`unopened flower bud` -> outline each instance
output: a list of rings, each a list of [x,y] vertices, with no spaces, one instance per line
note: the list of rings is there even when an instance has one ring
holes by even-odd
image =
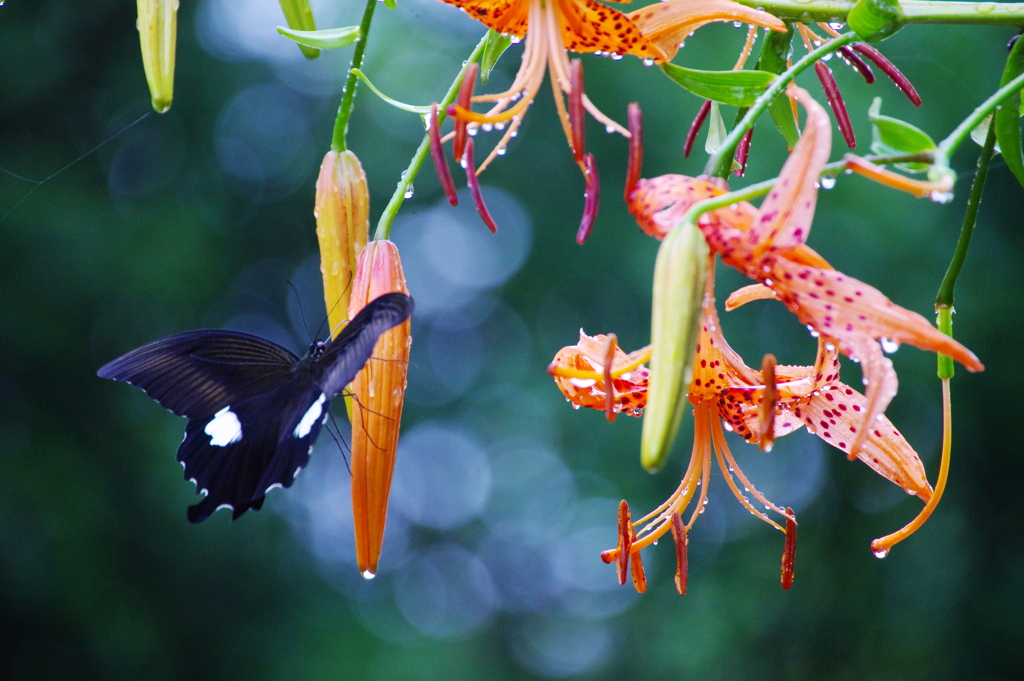
[[[316,26],[309,0],[279,0],[289,28],[302,31],[316,31]],[[307,59],[316,59],[321,54],[319,49],[299,44],[299,48]]]
[[[708,267],[709,248],[699,229],[691,222],[683,222],[674,228],[662,241],[655,265],[652,312],[650,378],[641,439],[641,463],[648,470],[655,471],[664,464],[681,421],[689,389]]]
[[[372,357],[349,387],[353,395],[351,463],[353,516],[354,520],[357,564],[364,577],[371,578],[377,571],[387,513],[387,506],[397,447],[411,342],[410,321],[406,321],[379,336]],[[394,292],[408,293],[397,247],[388,240],[375,240],[366,245],[359,258],[348,313],[351,318],[370,301],[384,294]]]
[[[140,36],[141,50],[144,67],[151,95],[152,106],[159,113],[165,113],[170,107],[172,102],[175,61],[178,0],[137,0],[137,9],[138,13],[137,26]]]
[[[331,151],[324,157],[317,182],[314,213],[316,220],[326,307],[332,335],[338,333],[349,316],[349,300],[356,261],[367,242],[369,225],[369,197],[366,177],[356,155],[350,151],[339,152]]]

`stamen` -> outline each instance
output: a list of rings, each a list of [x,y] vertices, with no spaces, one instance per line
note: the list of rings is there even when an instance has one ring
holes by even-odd
[[[920,528],[929,517],[937,506],[942,497],[947,482],[950,464],[952,435],[949,379],[943,379],[943,441],[939,476],[931,498],[915,519],[900,530],[884,537],[876,539],[871,543],[871,549],[876,557],[884,558],[893,546],[911,535]]]
[[[686,138],[683,149],[684,157],[688,157],[698,134],[711,109],[712,101],[707,99],[701,107],[691,125]]]
[[[831,70],[825,63],[819,61],[814,63],[816,72],[836,119],[837,124],[848,147],[852,149],[856,147],[856,137],[840,91]]]
[[[569,116],[572,133],[572,144],[574,156],[577,163],[582,162],[585,151],[584,109],[582,104],[583,84],[583,67],[581,59],[573,59],[570,66],[571,70],[569,100]]]
[[[922,101],[916,90],[905,75],[901,73],[897,67],[890,62],[875,47],[862,43],[855,43],[850,47],[855,51],[865,56],[879,67],[909,99],[916,106],[921,106]]]
[[[464,157],[466,167],[467,183],[470,189],[476,209],[478,213],[492,233],[497,233],[497,227],[484,202],[477,174],[475,170],[473,158],[474,150],[474,141],[471,137],[466,140],[466,147]]]
[[[467,66],[460,87],[456,107],[468,111],[470,110],[472,94],[480,65],[474,62]],[[456,161],[461,162],[466,145],[468,118],[455,115],[450,106],[447,113],[455,119],[455,134],[453,149]]]
[[[939,182],[931,182],[911,179],[882,167],[853,154],[848,154],[844,156],[845,168],[885,186],[909,193],[919,198],[929,198],[936,194],[947,194],[953,189],[953,181],[951,175],[945,175]]]
[[[839,51],[851,67],[863,76],[867,84],[872,84],[875,80],[875,76],[867,63],[849,47],[842,47]]]
[[[458,199],[453,178],[443,150],[439,128],[437,103],[432,103],[429,121],[429,135],[431,154],[439,181],[443,190],[446,195],[451,206],[458,206]]]
[[[734,473],[749,493],[762,504],[777,512],[781,515],[785,515],[783,509],[766,499],[749,481],[743,473],[732,455],[724,436],[720,420],[716,416],[712,421],[712,436],[714,443],[717,460],[728,485],[736,498],[746,509],[759,518],[779,530],[784,531],[782,527],[752,505],[748,499],[739,491],[733,478]]]
[[[606,417],[609,422],[614,422],[616,414],[614,409],[616,402],[615,392],[612,375],[612,366],[614,359],[617,346],[617,338],[615,334],[608,334],[603,365],[604,367],[603,377],[605,389],[606,403]]]
[[[796,544],[797,526],[793,512],[791,508],[787,507],[786,512],[787,523],[786,524],[786,533],[781,570],[781,581],[783,589],[788,590],[792,585],[794,577],[795,548]]]
[[[625,585],[627,570],[634,531],[631,522],[631,516],[627,502],[623,499],[620,503],[618,513],[619,552],[616,561],[616,567],[618,580],[621,585]]]
[[[766,354],[763,359],[761,372],[764,384],[762,399],[759,409],[759,445],[761,450],[765,452],[771,451],[774,440],[774,426],[778,396],[775,371],[776,359],[772,354]]]
[[[645,573],[643,567],[640,553],[637,550],[631,557],[632,561],[631,568],[632,578],[634,587],[638,593],[644,593],[647,587],[647,583]],[[629,530],[632,532],[632,525]]]
[[[585,205],[583,214],[576,239],[578,244],[582,245],[588,237],[597,215],[599,207],[599,192],[600,188],[598,171],[593,155],[588,153],[583,160],[586,180]]]
[[[674,579],[677,591],[681,596],[686,594],[688,575],[688,534],[686,529],[679,514],[675,513],[672,515],[671,528],[672,536],[675,544],[677,561],[677,568]]]
[[[739,165],[734,171],[737,177],[743,177],[746,167],[749,154],[750,144],[753,132],[753,127],[746,132],[737,147],[736,156],[736,161]]]
[[[732,70],[739,70],[743,68],[752,50],[753,45],[756,39],[758,26],[750,23],[748,30],[744,46]]]
[[[642,117],[642,112],[638,103],[634,102],[629,104],[627,113],[630,136],[629,153],[624,200],[628,203],[631,199],[641,175],[643,152]]]

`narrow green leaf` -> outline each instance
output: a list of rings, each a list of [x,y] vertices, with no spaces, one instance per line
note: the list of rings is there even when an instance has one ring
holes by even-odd
[[[1020,122],[1021,99],[1020,91],[1015,91],[1011,96],[1004,100],[996,110],[994,120],[997,142],[1008,167],[1023,187],[1024,185],[1024,157],[1022,157]],[[1009,54],[1000,84],[1001,88],[1024,72],[1024,40],[1017,40]]]
[[[279,26],[277,30],[280,34],[302,45],[310,47],[325,49],[331,49],[344,47],[354,43],[359,39],[359,26],[354,26],[316,31],[301,31]]]
[[[480,76],[481,82],[487,82],[491,72],[499,58],[512,43],[512,37],[498,33],[491,28],[487,35],[483,53],[480,64]]]
[[[725,71],[704,71],[685,68],[671,63],[665,63],[660,67],[664,73],[679,85],[700,97],[724,104],[739,107],[750,106],[774,81],[775,75],[763,71],[751,70]]]
[[[934,150],[937,146],[927,133],[908,123],[879,113],[882,101],[880,97],[875,97],[868,111],[868,116],[873,125],[873,138],[871,146],[872,153],[888,155],[914,154]],[[929,165],[921,163],[906,163],[897,165],[911,172],[922,172],[928,170]]]
[[[364,82],[369,89],[385,102],[398,109],[418,114],[424,116],[430,113],[431,106],[421,106],[406,104],[389,97],[384,94],[372,84],[362,71],[358,69],[352,69],[351,73],[355,75]]]
[[[795,31],[794,24],[787,22],[788,31],[784,33],[771,31],[765,37],[758,63],[755,68],[773,74],[782,74],[788,67],[787,62],[791,52],[791,41]],[[784,94],[774,98],[768,107],[769,113],[778,130],[791,148],[795,146],[800,136],[788,98]]]

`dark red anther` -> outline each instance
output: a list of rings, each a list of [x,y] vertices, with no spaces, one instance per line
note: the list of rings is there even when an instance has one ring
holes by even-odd
[[[464,156],[467,179],[467,183],[471,192],[477,212],[487,226],[493,233],[497,233],[497,227],[485,204],[477,176],[473,158],[474,152],[474,139],[468,138],[466,142],[466,148]]]
[[[588,237],[592,228],[598,212],[600,187],[597,167],[593,155],[588,153],[583,158],[586,182],[585,199],[585,205],[583,214],[576,238],[578,244],[582,245]]]
[[[577,163],[582,162],[585,152],[585,122],[583,100],[583,67],[581,59],[573,59],[570,65],[570,92],[568,97],[569,103],[569,118],[572,135],[572,143],[574,156]]]
[[[868,84],[872,84],[875,80],[875,76],[867,63],[849,47],[842,47],[839,51],[842,56],[852,68],[862,75]]]
[[[643,148],[642,112],[638,103],[634,102],[628,105],[628,125],[630,133],[629,150],[625,192],[624,200],[628,203],[631,199],[637,184],[640,180],[642,166]]]
[[[743,177],[746,167],[749,154],[750,143],[752,137],[753,129],[751,127],[741,139],[740,143],[738,144],[735,159],[738,165],[734,171],[737,177]]]
[[[607,334],[607,344],[605,349],[604,362],[604,383],[606,398],[606,417],[609,423],[614,422],[616,415],[614,408],[616,402],[616,398],[612,374],[612,365],[614,360],[617,343],[617,336],[613,333]]]
[[[787,518],[784,551],[782,558],[781,581],[783,589],[788,590],[792,585],[794,578],[795,550],[797,531],[797,526],[792,509],[787,507],[786,510]]]
[[[916,106],[921,106],[922,101],[916,90],[904,74],[874,47],[864,43],[855,43],[850,47],[855,51],[865,56],[883,71],[908,98]]]
[[[479,68],[478,63],[474,62],[467,65],[456,101],[456,107],[449,107],[447,113],[455,118],[455,134],[453,144],[454,155],[457,162],[461,162],[466,146],[468,122],[459,119],[457,113],[459,108],[469,111],[471,107],[471,99]]]
[[[844,140],[850,149],[856,148],[856,138],[840,91],[830,68],[819,60],[815,65],[816,72],[831,107]]]
[[[672,517],[671,526],[672,537],[675,543],[677,562],[677,568],[674,580],[677,591],[680,595],[686,595],[688,576],[688,536],[686,528],[679,514],[675,512]]]
[[[624,585],[626,581],[629,560],[633,534],[633,530],[631,522],[631,515],[626,500],[622,500],[618,508],[618,517],[619,551],[616,561],[616,568],[618,580],[620,585]]]
[[[437,103],[432,103],[428,124],[431,155],[440,184],[451,206],[458,206],[458,199],[453,178],[443,150],[439,128]]]
[[[693,121],[687,135],[684,145],[684,157],[688,157],[692,149],[694,142],[710,111],[712,103],[712,100],[706,100],[700,109],[697,115]]]

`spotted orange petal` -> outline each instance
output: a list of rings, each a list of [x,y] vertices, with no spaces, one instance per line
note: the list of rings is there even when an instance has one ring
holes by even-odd
[[[442,0],[447,3],[458,7],[470,16],[497,32],[522,38],[527,34],[530,0]]]

